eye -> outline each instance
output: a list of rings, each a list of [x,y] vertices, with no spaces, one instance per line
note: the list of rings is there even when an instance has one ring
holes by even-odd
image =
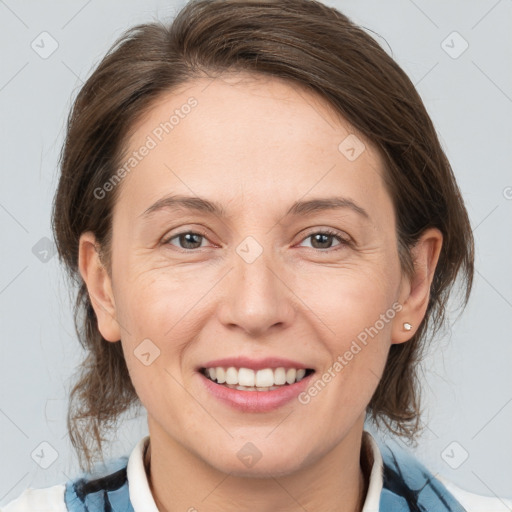
[[[339,241],[338,247],[350,244],[348,240],[340,236],[336,231],[328,230],[324,230],[315,232],[308,235],[304,240],[311,239],[312,241],[312,248],[320,250],[323,249],[331,249],[333,237]]]
[[[334,246],[332,244],[334,238],[339,241],[338,246],[348,245],[350,241],[340,236],[338,232],[330,230],[315,231],[309,235],[303,240],[312,239],[312,248],[317,250],[328,249]],[[178,242],[178,248],[191,250],[203,247],[202,242],[207,240],[206,235],[192,231],[185,231],[174,235],[173,235],[165,240],[163,244],[177,245],[171,242],[176,239]]]
[[[177,239],[179,244],[184,244],[179,246],[179,248],[184,249],[197,249],[201,247],[201,242],[206,239],[205,235],[196,232],[190,231],[180,233],[176,234],[170,237],[163,242],[166,244],[176,245],[170,242],[175,239]]]

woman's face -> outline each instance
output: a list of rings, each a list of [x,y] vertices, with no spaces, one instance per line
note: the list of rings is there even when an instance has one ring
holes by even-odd
[[[113,321],[100,312],[99,325],[105,339],[121,341],[133,384],[147,411],[151,435],[181,447],[220,471],[235,474],[286,474],[316,461],[362,429],[366,407],[380,379],[391,343],[405,342],[412,334],[404,335],[402,303],[409,290],[399,265],[393,205],[384,185],[382,160],[372,146],[364,142],[317,97],[277,79],[251,79],[249,75],[226,75],[215,80],[199,79],[162,98],[136,126],[129,143],[124,176],[113,216],[112,273],[111,288]],[[279,384],[278,388],[265,391],[236,390],[206,378],[203,368],[235,367],[227,372],[228,382],[256,383],[259,387]],[[281,384],[286,377],[293,382],[294,372],[289,368],[314,370],[296,384]],[[161,202],[172,197],[188,201]]]

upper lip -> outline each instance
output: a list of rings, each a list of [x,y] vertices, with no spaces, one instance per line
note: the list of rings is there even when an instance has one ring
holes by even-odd
[[[260,359],[255,359],[242,356],[218,359],[210,361],[202,365],[199,369],[204,368],[209,368],[222,367],[226,368],[230,367],[241,368],[246,368],[254,370],[258,370],[268,368],[273,368],[273,369],[281,367],[288,368],[303,369],[310,369],[310,367],[300,362],[294,360],[277,357],[268,357]]]

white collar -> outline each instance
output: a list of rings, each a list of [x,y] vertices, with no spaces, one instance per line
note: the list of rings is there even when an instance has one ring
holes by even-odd
[[[127,467],[127,474],[130,500],[133,506],[134,512],[159,512],[152,495],[143,462],[143,457],[146,445],[149,441],[149,435],[140,439],[130,454]],[[362,512],[379,512],[379,507],[380,497],[383,485],[383,464],[380,450],[376,442],[369,432],[364,431],[363,435],[365,436],[373,456],[373,461],[368,490]]]
[[[371,455],[373,458],[372,467],[369,480],[369,485],[362,512],[379,512],[380,500],[383,484],[383,459],[378,444],[370,433],[366,431],[363,431],[363,435],[371,451]]]
[[[152,495],[144,466],[143,458],[146,445],[149,441],[150,436],[148,435],[138,441],[130,455],[127,466],[127,475],[130,501],[135,512],[159,512]]]

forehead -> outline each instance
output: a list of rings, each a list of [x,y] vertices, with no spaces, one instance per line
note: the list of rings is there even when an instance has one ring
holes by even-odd
[[[353,195],[366,196],[371,201],[378,201],[384,192],[382,160],[376,149],[359,135],[324,99],[302,87],[277,78],[238,73],[212,78],[199,78],[182,85],[177,89],[161,95],[132,128],[123,162],[135,159],[133,167],[124,165],[128,171],[122,182],[120,201],[124,198],[140,212],[151,203],[169,193],[186,193],[190,195],[213,196],[219,202],[242,206],[252,199],[251,204],[282,200],[288,203],[308,194],[323,194],[334,189],[342,193],[344,188]]]

